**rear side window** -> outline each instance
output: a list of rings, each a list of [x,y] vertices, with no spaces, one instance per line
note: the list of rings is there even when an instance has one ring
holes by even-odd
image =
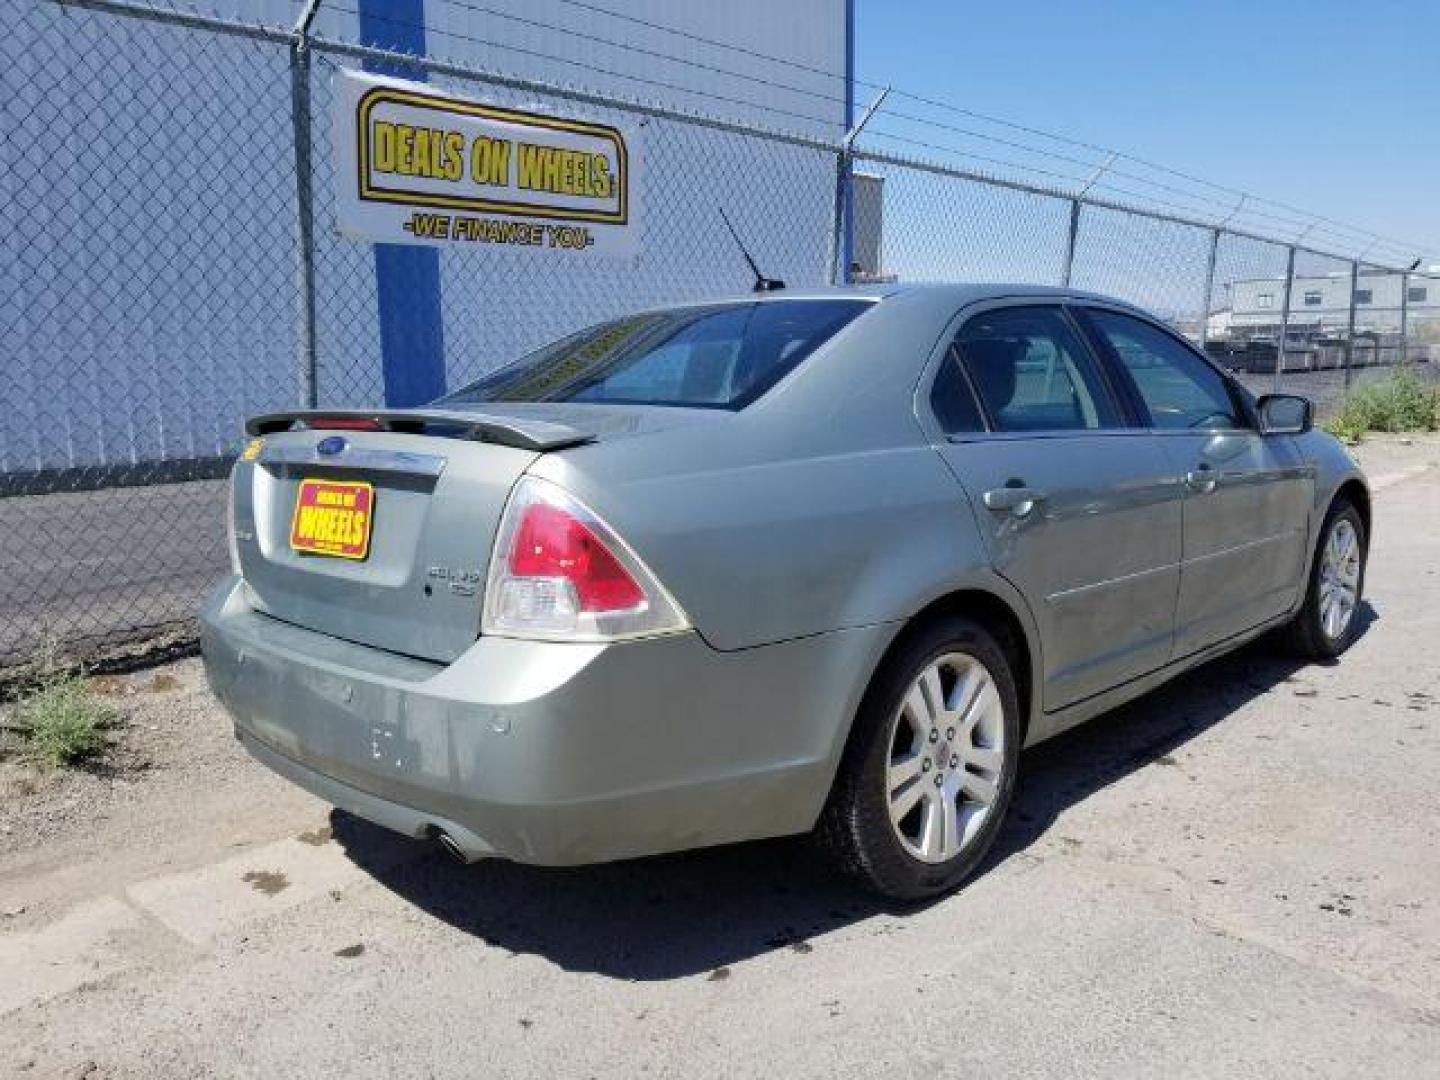
[[[784,300],[759,303],[716,305],[643,314],[594,326],[546,347],[441,399],[440,404],[487,402],[531,402],[554,401],[637,404],[739,410],[758,398],[873,303],[859,300]]]
[[[1167,333],[1139,319],[1124,314],[1097,309],[1085,309],[1085,317],[1114,352],[1136,388],[1150,416],[1152,427],[1160,429],[1199,430],[1244,428],[1248,425],[1224,378],[1204,360]]]
[[[1046,431],[1089,430],[1121,426],[1119,415],[1101,375],[1087,349],[1064,316],[1052,306],[998,308],[973,317],[962,328],[953,345],[994,431]]]
[[[985,426],[976,400],[961,368],[958,350],[953,344],[948,350],[934,380],[931,393],[932,410],[943,431],[949,434],[983,431]]]

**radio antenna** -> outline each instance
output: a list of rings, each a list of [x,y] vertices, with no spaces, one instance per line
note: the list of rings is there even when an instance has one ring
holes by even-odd
[[[754,276],[755,280],[752,291],[756,293],[783,290],[786,284],[781,280],[766,277],[760,270],[722,207],[718,207],[719,212],[722,219]]]

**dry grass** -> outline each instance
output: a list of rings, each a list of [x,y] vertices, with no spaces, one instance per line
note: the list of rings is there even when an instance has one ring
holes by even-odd
[[[120,715],[119,710],[98,696],[81,671],[60,662],[53,644],[46,644],[33,664],[37,676],[32,686],[9,711],[3,725],[11,752],[45,769],[73,767],[99,756],[106,747],[106,730],[116,723]]]

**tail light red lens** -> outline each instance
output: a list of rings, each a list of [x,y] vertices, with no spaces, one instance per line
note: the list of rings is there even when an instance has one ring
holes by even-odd
[[[616,557],[586,524],[560,507],[533,502],[524,510],[509,551],[509,572],[516,577],[565,579],[573,586],[580,612],[631,611],[646,602],[645,593]]]
[[[487,578],[482,618],[482,634],[570,642],[598,642],[673,633],[690,629],[685,615],[654,574],[607,522],[557,484],[527,475],[517,483],[504,510]]]

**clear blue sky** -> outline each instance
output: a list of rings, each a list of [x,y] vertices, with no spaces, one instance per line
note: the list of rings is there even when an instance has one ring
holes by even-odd
[[[1440,0],[1309,0],[1303,3],[1274,0],[1128,0],[968,2],[961,0],[855,0],[858,76],[1109,147],[1398,238],[1418,237],[1428,261],[1440,261],[1440,22]]]

